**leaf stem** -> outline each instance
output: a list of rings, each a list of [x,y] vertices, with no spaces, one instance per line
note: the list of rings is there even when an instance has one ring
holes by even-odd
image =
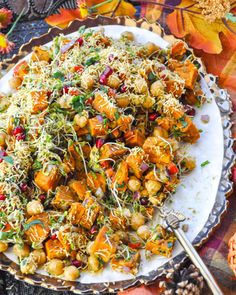
[[[16,20],[14,22],[11,28],[6,35],[7,36],[8,36],[12,33],[16,26],[18,22],[22,16],[25,10],[25,8],[23,8]]]
[[[114,0],[106,0],[102,2],[97,4],[90,7],[89,6],[89,10],[93,10],[98,8],[113,1]]]
[[[121,3],[122,0],[118,0],[118,2],[111,15],[112,18],[115,14],[115,13],[119,7]]]
[[[186,7],[178,7],[171,5],[160,3],[152,1],[139,0],[135,0],[135,1],[130,0],[130,2],[141,2],[146,4],[150,4],[159,6],[170,9],[176,10],[185,11],[195,14],[202,14],[199,12],[188,9],[188,6]],[[189,7],[190,7],[194,6],[192,5],[190,6]]]

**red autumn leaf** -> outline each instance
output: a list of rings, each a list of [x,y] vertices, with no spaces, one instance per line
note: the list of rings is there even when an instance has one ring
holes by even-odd
[[[159,283],[157,281],[157,283],[153,285],[147,286],[142,285],[142,286],[136,288],[128,289],[128,290],[123,292],[119,292],[118,295],[157,295],[161,294],[163,290],[162,291],[159,287]]]
[[[168,15],[166,21],[169,28],[174,35],[179,38],[183,38],[185,37],[188,44],[197,49],[201,49],[208,53],[216,54],[222,52],[222,46],[221,42],[220,35],[223,34],[228,38],[230,38],[231,42],[235,44],[236,42],[236,34],[230,31],[236,31],[236,23],[228,22],[228,24],[221,20],[216,20],[215,22],[209,23],[206,18],[202,15],[201,11],[196,5],[196,1],[192,0],[183,0],[175,9],[172,13]]]

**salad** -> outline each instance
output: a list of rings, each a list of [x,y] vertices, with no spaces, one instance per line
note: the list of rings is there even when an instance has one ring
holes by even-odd
[[[183,42],[178,41],[165,50],[152,43],[138,44],[132,32],[123,32],[119,40],[108,37],[101,31],[86,30],[82,26],[75,37],[59,36],[54,39],[51,46],[34,47],[30,58],[15,65],[13,76],[9,82],[12,89],[11,94],[0,94],[0,252],[6,252],[10,246],[18,258],[22,274],[32,274],[39,268],[44,268],[51,276],[62,276],[67,280],[76,280],[82,271],[99,272],[109,263],[114,270],[137,275],[140,262],[140,251],[144,251],[147,257],[154,255],[171,256],[175,241],[174,233],[153,221],[158,209],[168,197],[173,195],[183,175],[195,168],[195,161],[184,152],[186,144],[195,144],[201,134],[192,120],[195,114],[195,106],[200,106],[205,100],[199,82],[198,64]]]

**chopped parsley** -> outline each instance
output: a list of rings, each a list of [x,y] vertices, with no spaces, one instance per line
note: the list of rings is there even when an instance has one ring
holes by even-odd
[[[202,162],[200,166],[203,167],[207,166],[207,165],[211,163],[207,160],[203,162]]]

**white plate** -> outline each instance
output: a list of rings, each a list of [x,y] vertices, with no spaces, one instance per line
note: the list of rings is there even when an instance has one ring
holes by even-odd
[[[190,226],[186,236],[192,241],[202,229],[207,221],[214,205],[222,171],[224,146],[223,132],[220,112],[216,103],[212,97],[207,85],[203,79],[201,81],[202,88],[207,97],[208,101],[201,109],[197,111],[194,121],[198,128],[202,130],[201,137],[198,142],[189,148],[189,154],[196,158],[197,168],[182,180],[169,206],[183,213],[187,219],[186,223]],[[137,42],[141,43],[152,42],[163,48],[167,47],[168,43],[155,33],[135,27],[128,27],[115,25],[104,26],[105,34],[114,38],[119,38],[122,32],[128,30],[134,33]],[[103,271],[97,274],[93,274],[86,272],[82,273],[79,282],[86,283],[111,282],[125,280],[133,278],[133,276],[119,273],[112,270],[107,266]],[[147,261],[143,255],[138,275],[146,275],[150,272],[164,265],[169,260],[160,256],[155,256],[151,259]],[[0,87],[1,91],[6,93],[10,91],[8,84],[8,80],[12,76],[13,70],[10,70],[0,81]],[[177,256],[183,249],[177,242],[174,248],[173,257]],[[206,124],[202,123],[200,118],[202,114],[208,114],[211,120]],[[16,262],[18,261],[16,257],[10,249],[6,254],[7,257]],[[209,161],[211,163],[201,168],[201,162]],[[46,272],[39,270],[40,273],[47,275]],[[98,27],[93,28],[97,31]],[[24,59],[28,60],[29,56]]]

